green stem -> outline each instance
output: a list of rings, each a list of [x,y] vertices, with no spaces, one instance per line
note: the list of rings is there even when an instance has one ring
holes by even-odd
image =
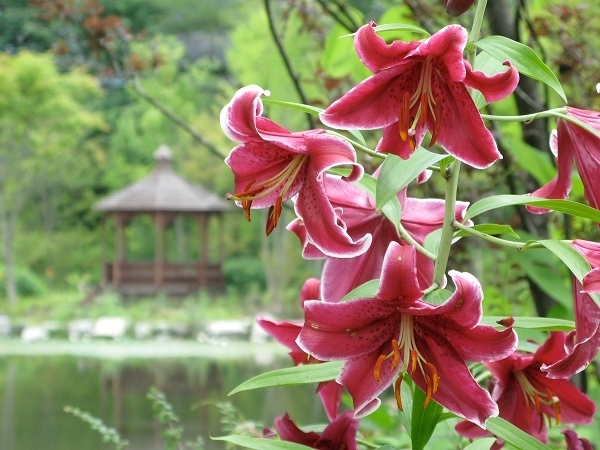
[[[413,238],[406,230],[401,223],[397,224],[397,229],[400,235],[404,241],[411,245],[415,247],[416,250],[424,255],[428,258],[434,261],[436,260],[436,256],[430,252],[426,249]]]
[[[439,286],[443,286],[445,274],[454,235],[454,229],[456,201],[459,175],[461,165],[460,161],[456,160],[447,168],[445,176],[446,180],[445,197],[445,204],[444,217],[441,236],[439,249],[435,263],[433,279],[433,283],[437,283]]]
[[[470,235],[478,237],[488,242],[505,247],[515,249],[519,251],[534,248],[544,248],[544,246],[537,242],[531,242],[531,243],[519,241],[511,241],[499,238],[476,230],[455,220],[452,226],[455,228],[470,234]],[[569,243],[573,242],[570,240],[562,240],[561,242]]]
[[[326,130],[328,134],[330,134],[341,138],[345,140],[361,151],[373,157],[381,159],[385,159],[387,155],[372,150],[365,146],[353,140],[342,134],[335,131],[330,130]]]
[[[507,121],[526,122],[530,122],[536,119],[550,117],[562,117],[566,111],[565,108],[557,108],[549,110],[533,113],[532,114],[520,115],[502,116],[485,114],[481,114],[481,118],[485,119],[499,121]]]
[[[470,35],[470,42],[476,42],[479,38],[479,36],[484,15],[487,4],[487,0],[478,0],[473,22]]]

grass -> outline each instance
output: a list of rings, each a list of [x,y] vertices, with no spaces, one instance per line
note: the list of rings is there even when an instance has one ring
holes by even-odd
[[[33,325],[50,321],[64,324],[76,319],[87,318],[93,319],[104,316],[116,316],[123,317],[135,322],[154,322],[159,321],[192,325],[209,320],[230,319],[247,317],[253,313],[238,296],[232,293],[220,296],[210,296],[203,292],[182,299],[171,299],[164,296],[159,296],[134,299],[123,299],[116,294],[110,292],[102,294],[90,302],[81,302],[82,295],[75,291],[50,292],[42,296],[20,298],[14,306],[5,299],[0,298],[0,315],[8,315],[13,323]]]

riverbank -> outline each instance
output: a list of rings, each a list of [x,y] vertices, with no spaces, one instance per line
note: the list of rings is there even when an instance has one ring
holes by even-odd
[[[72,342],[64,340],[55,340],[27,342],[17,339],[1,339],[0,344],[0,356],[56,356],[63,355],[115,360],[161,358],[209,358],[215,360],[239,360],[246,359],[269,361],[286,354],[287,350],[277,342],[254,343],[241,341],[224,341],[217,343],[204,343],[186,340],[146,341],[104,341]]]

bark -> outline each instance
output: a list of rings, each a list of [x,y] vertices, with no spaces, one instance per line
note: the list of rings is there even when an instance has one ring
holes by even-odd
[[[15,305],[18,299],[16,284],[16,279],[14,271],[13,252],[13,242],[15,219],[15,214],[12,214],[7,205],[7,195],[4,189],[0,194],[0,230],[2,234],[2,255],[5,269],[4,278],[6,295],[11,305]]]

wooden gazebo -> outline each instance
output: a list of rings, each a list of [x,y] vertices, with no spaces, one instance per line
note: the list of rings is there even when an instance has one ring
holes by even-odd
[[[101,200],[94,205],[95,209],[103,212],[105,219],[111,216],[114,220],[114,255],[113,262],[103,261],[104,271],[104,283],[123,295],[130,296],[151,295],[161,293],[168,295],[186,295],[204,288],[212,292],[224,290],[224,282],[221,266],[223,255],[220,251],[217,262],[210,261],[208,229],[209,220],[222,220],[222,214],[231,208],[229,202],[199,186],[190,183],[174,172],[172,168],[172,154],[169,148],[164,145],[155,150],[155,169],[144,178]],[[198,261],[190,262],[166,262],[165,233],[177,215],[186,215],[194,217],[198,225],[199,235]],[[154,227],[154,259],[149,261],[129,261],[127,255],[126,228],[131,222],[133,218],[140,215],[147,215],[151,217]],[[222,250],[222,244],[217,247]]]

